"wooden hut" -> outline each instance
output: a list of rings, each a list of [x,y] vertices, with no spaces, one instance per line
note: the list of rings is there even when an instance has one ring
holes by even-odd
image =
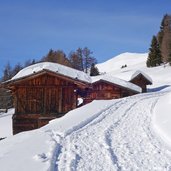
[[[89,84],[89,77],[83,72],[75,70],[71,68],[56,64],[45,62],[46,63],[41,63],[33,65],[22,70],[15,76],[10,80],[4,83],[3,82],[3,86],[11,90],[13,94],[14,98],[15,113],[13,116],[13,134],[19,133],[19,132],[38,128],[46,124],[51,120],[58,117],[62,116],[69,111],[77,107],[77,97],[78,95],[77,90],[84,90]]]
[[[115,99],[123,97],[125,97],[137,94],[141,92],[141,88],[127,81],[117,78],[110,76],[98,76],[96,77],[95,77],[92,83],[92,87],[87,90],[87,95],[85,99],[84,100],[84,104],[88,103],[94,100],[104,100]]]
[[[135,84],[141,87],[142,88],[142,92],[147,92],[147,85],[151,85],[152,84],[152,80],[148,75],[141,71],[136,71],[132,76],[130,82]]]

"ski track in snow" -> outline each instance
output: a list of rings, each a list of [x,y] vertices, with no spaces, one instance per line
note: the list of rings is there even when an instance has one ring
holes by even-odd
[[[152,129],[151,120],[154,107],[159,97],[166,93],[150,93],[130,97],[116,101],[113,105],[104,110],[86,124],[79,126],[74,130],[71,131],[63,137],[52,131],[51,135],[55,144],[52,150],[53,152],[51,159],[49,171],[85,171],[89,170],[106,171],[128,171],[132,170],[143,171],[153,170],[160,171],[171,171],[171,153],[155,134]]]

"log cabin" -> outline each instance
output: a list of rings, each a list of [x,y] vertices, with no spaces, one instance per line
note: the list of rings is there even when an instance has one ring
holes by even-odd
[[[151,85],[152,84],[152,80],[148,75],[141,71],[136,71],[132,76],[130,80],[130,82],[135,84],[141,87],[142,89],[143,94],[145,92],[147,92],[147,85]]]
[[[92,82],[92,86],[87,91],[87,95],[85,99],[84,100],[84,104],[86,104],[94,100],[107,100],[120,98],[129,96],[137,94],[141,92],[142,91],[140,87],[129,82],[121,79],[110,76],[105,75],[103,76],[97,76],[93,78]]]
[[[128,96],[136,94],[141,92],[141,88],[133,83],[116,78],[108,76],[99,76],[92,79],[92,78],[85,73],[59,64],[47,62],[43,62],[24,68],[18,73],[10,80],[3,83],[2,87],[9,89],[12,92],[14,99],[15,114],[14,114],[12,119],[13,127],[13,134],[16,134],[20,132],[35,129],[43,126],[47,124],[51,120],[60,117],[64,115],[69,111],[78,107],[77,99],[80,97],[84,99],[83,105],[95,100],[105,100],[119,98]]]
[[[46,62],[44,63],[40,63],[26,68],[22,70],[15,76],[10,80],[3,83],[3,86],[11,90],[14,98],[15,115],[14,113],[13,118],[13,134],[15,134],[24,131],[35,129],[40,127],[46,124],[51,120],[62,116],[69,111],[77,107],[77,96],[79,95],[76,90],[83,91],[89,86],[90,78],[83,72],[58,64]]]

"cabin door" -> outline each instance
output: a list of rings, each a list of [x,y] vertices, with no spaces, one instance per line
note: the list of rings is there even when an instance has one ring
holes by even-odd
[[[74,88],[72,87],[63,87],[62,90],[62,109],[63,113],[66,113],[71,110],[77,107],[75,106],[77,105],[76,102],[77,98],[76,100],[76,94],[74,92]]]
[[[26,109],[27,113],[39,114],[43,112],[43,97],[44,95],[43,88],[28,88],[27,91],[27,106],[26,104],[27,111]]]
[[[44,113],[47,114],[57,114],[59,112],[58,108],[59,104],[58,100],[59,94],[59,88],[53,87],[55,88],[50,87],[52,88],[45,88],[45,92],[44,105],[45,110]]]
[[[72,87],[67,87],[57,86],[59,87],[55,87],[45,88],[44,91],[44,114],[59,114],[57,115],[63,114],[71,110],[72,109],[76,108],[76,97],[74,93],[74,88]]]

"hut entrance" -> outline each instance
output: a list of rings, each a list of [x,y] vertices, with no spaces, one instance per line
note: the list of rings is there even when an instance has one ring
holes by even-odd
[[[60,107],[62,100],[60,99],[62,88],[61,91],[59,87],[53,88],[55,87],[51,88],[47,87],[48,88],[44,88],[44,106],[43,113],[46,114],[54,114],[61,113]]]

